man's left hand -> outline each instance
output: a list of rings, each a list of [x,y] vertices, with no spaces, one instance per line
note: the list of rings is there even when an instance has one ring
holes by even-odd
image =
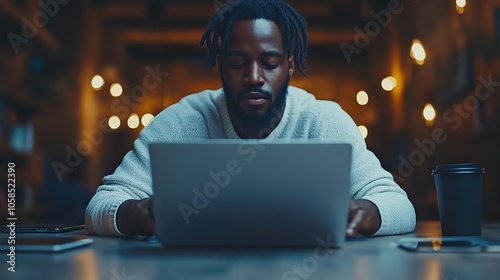
[[[379,212],[377,206],[372,202],[368,200],[364,199],[357,199],[355,200],[351,200],[349,205],[348,224],[346,230],[346,235],[349,237],[353,237],[366,236],[374,234],[379,229],[381,224],[381,220]]]

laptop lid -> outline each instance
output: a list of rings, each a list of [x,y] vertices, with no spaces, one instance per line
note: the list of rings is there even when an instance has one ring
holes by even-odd
[[[349,198],[351,157],[351,148],[350,144],[313,141],[264,142],[257,140],[206,140],[202,142],[190,143],[158,143],[150,145],[153,185],[153,205],[159,242],[168,247],[201,246],[316,246],[326,244],[333,247],[340,246],[344,240],[347,220]]]

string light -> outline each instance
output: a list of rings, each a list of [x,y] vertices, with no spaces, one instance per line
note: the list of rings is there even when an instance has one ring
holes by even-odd
[[[432,104],[428,103],[427,103],[424,108],[422,114],[425,120],[428,121],[434,121],[434,120],[436,116],[436,112]]]
[[[384,78],[381,83],[382,88],[387,91],[392,91],[397,85],[397,80],[392,76],[387,76],[389,77]]]
[[[111,129],[115,129],[119,128],[121,123],[120,119],[116,116],[111,116],[108,121],[108,124]]]
[[[358,126],[358,128],[360,131],[364,139],[366,139],[368,135],[368,130],[366,126],[362,125]]]
[[[140,122],[137,114],[134,113],[130,115],[127,121],[127,124],[129,128],[134,129],[138,127]]]
[[[458,14],[463,14],[465,10],[466,2],[466,0],[456,0],[456,10]]]
[[[103,78],[99,75],[97,74],[92,78],[91,83],[92,87],[96,90],[97,90],[101,89],[104,84],[105,83]]]
[[[414,39],[412,45],[410,53],[410,56],[414,59],[417,64],[422,65],[425,63],[426,56],[426,52],[422,44],[419,39]]]
[[[356,99],[358,104],[361,105],[366,105],[368,103],[369,99],[368,94],[364,91],[359,91],[357,94]]]
[[[152,114],[148,113],[147,113],[143,115],[141,119],[141,122],[143,126],[146,126],[153,120],[154,116]]]
[[[118,97],[123,93],[123,89],[121,85],[118,83],[113,83],[110,87],[110,94],[114,97]]]
[[[456,5],[459,7],[465,8],[466,4],[466,0],[456,0]]]
[[[423,112],[422,110],[422,115],[425,121],[426,126],[431,127],[434,123],[435,118],[436,116],[436,112],[432,104],[428,103],[424,106]]]

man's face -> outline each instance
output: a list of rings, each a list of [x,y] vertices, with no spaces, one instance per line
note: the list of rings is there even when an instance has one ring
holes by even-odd
[[[235,22],[228,38],[226,54],[219,61],[219,69],[221,76],[228,109],[231,116],[237,122],[249,129],[265,128],[272,119],[283,113],[289,80],[294,70],[293,57],[288,57],[284,50],[281,31],[274,22],[263,19],[239,21]]]

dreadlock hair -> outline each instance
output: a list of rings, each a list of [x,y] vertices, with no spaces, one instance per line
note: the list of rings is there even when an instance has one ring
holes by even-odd
[[[307,35],[307,25],[303,17],[287,3],[283,0],[229,0],[229,2],[221,7],[211,18],[208,24],[207,28],[200,41],[200,47],[206,46],[208,52],[210,65],[212,68],[215,64],[217,55],[224,57],[226,51],[228,38],[234,22],[243,20],[262,19],[273,21],[278,25],[283,37],[283,45],[288,55],[293,55],[295,63],[299,72],[306,76],[305,70],[310,69],[306,64],[307,46],[308,42]],[[236,2],[232,5],[231,6],[231,2]]]

